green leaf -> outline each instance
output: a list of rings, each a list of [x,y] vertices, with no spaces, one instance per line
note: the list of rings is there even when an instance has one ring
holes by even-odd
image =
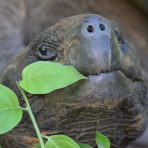
[[[96,143],[98,147],[99,148],[110,148],[110,142],[108,138],[102,134],[100,132],[96,131]]]
[[[22,118],[22,110],[19,104],[19,103],[18,99],[16,95],[13,91],[1,84],[0,85],[0,134],[1,134],[5,133],[9,131],[13,128],[19,123]]]
[[[78,143],[80,148],[92,148],[90,145],[81,143]]]
[[[32,147],[35,148],[41,148],[41,145],[40,144],[36,144]]]
[[[29,65],[28,66],[24,68],[22,75],[22,81],[20,82],[20,86],[26,91],[32,94],[46,94],[51,92],[57,89],[63,88],[78,81],[82,79],[87,79],[87,78],[79,73],[76,69],[71,66],[65,66],[59,63],[44,61],[40,61]]]
[[[45,143],[45,148],[81,148],[79,146],[74,140],[67,136],[63,135],[54,135],[49,137],[48,136],[48,140],[46,144]]]

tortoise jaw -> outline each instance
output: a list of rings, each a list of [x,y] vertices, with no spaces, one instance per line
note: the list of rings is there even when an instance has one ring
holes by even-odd
[[[140,75],[138,78],[134,73],[132,74],[131,74],[128,72],[124,71],[120,69],[116,69],[114,70],[103,70],[99,72],[94,72],[87,74],[82,74],[84,75],[89,79],[100,79],[104,76],[106,76],[110,74],[118,73],[119,72],[125,75],[126,77],[134,82],[141,81],[139,82],[143,82],[143,80]]]
[[[65,93],[68,94],[69,94],[75,98],[79,103],[81,102],[84,106],[90,104],[103,103],[105,101],[106,106],[110,106],[110,101],[115,101],[115,106],[121,101],[125,98],[126,98],[133,94],[136,86],[137,85],[144,84],[140,81],[133,81],[125,75],[122,71],[118,70],[115,71],[102,73],[94,75],[88,75],[87,78],[89,79],[81,81],[61,90]]]

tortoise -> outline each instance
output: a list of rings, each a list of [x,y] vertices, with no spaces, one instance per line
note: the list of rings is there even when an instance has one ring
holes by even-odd
[[[72,16],[61,20],[56,24],[41,33],[23,50],[19,54],[15,56],[6,68],[3,74],[2,83],[16,91],[23,107],[24,104],[16,87],[15,82],[21,79],[21,73],[24,67],[27,65],[37,61],[53,61],[61,63],[65,65],[72,65],[82,74],[84,75],[89,79],[80,81],[67,87],[45,95],[34,95],[28,94],[29,99],[34,115],[41,130],[45,135],[64,134],[73,138],[78,142],[87,143],[95,147],[95,131],[98,130],[108,137],[111,142],[111,147],[114,148],[124,147],[129,143],[139,137],[144,131],[146,122],[144,118],[145,107],[147,103],[147,92],[141,72],[141,67],[139,58],[133,46],[123,37],[118,25],[114,22],[98,15],[92,14],[86,14],[82,15]],[[38,142],[31,124],[29,117],[25,114],[23,120],[19,126],[10,132],[1,136],[1,144],[6,148],[31,148],[34,144]]]

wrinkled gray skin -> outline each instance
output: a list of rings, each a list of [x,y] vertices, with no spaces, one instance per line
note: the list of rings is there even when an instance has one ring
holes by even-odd
[[[107,136],[108,136],[111,142],[111,147],[114,148],[125,147],[130,141],[134,140],[141,135],[145,128],[144,113],[144,108],[147,103],[146,93],[147,93],[140,70],[140,63],[135,51],[122,36],[117,24],[97,15],[80,15],[67,18],[62,20],[50,28],[46,30],[33,40],[28,47],[15,57],[7,67],[4,73],[3,79],[3,83],[18,92],[15,86],[15,81],[21,80],[21,70],[27,65],[33,62],[41,60],[54,61],[74,66],[79,72],[88,77],[88,80],[84,80],[65,88],[46,95],[27,95],[29,96],[32,108],[40,128],[46,135],[57,134],[65,134],[72,137],[78,142],[87,143],[95,146],[95,131],[98,130]],[[35,134],[28,116],[26,114],[23,121],[20,126],[19,126],[11,132],[1,137],[1,143],[6,148],[21,148],[19,147],[29,148],[38,141],[34,138]],[[22,105],[25,103],[20,99]]]

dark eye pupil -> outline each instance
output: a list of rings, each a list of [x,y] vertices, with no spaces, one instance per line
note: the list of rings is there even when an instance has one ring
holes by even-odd
[[[87,28],[87,31],[91,33],[94,32],[94,27],[91,25],[90,24]]]
[[[47,54],[47,50],[44,48],[43,48],[39,49],[39,50],[42,55],[46,55]]]
[[[35,49],[35,54],[37,57],[38,58],[45,61],[49,60],[53,60],[56,59],[57,55],[57,51],[54,49],[50,48],[50,46],[46,46],[41,44],[41,46],[40,44],[36,50]]]
[[[104,24],[99,24],[99,26],[100,30],[104,31],[105,29],[105,28]]]

